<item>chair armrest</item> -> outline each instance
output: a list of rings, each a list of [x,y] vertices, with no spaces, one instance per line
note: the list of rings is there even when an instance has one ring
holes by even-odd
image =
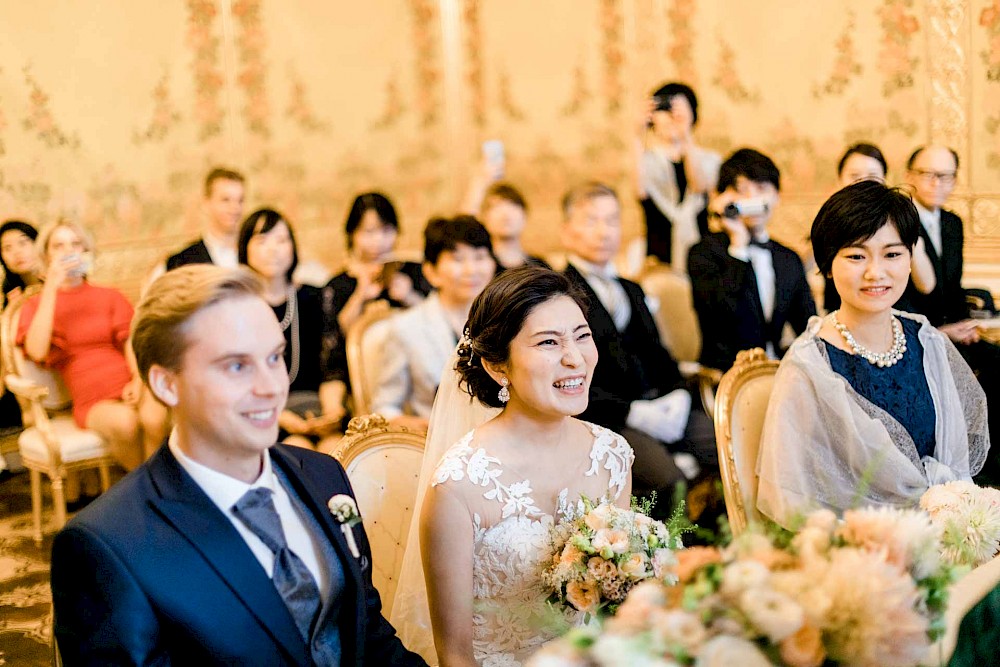
[[[7,388],[17,396],[30,401],[40,401],[46,397],[49,393],[48,389],[32,381],[15,374],[9,374],[4,377]]]
[[[696,374],[702,406],[708,417],[714,421],[715,397],[716,391],[723,375],[722,371],[718,369],[705,367],[701,367]]]

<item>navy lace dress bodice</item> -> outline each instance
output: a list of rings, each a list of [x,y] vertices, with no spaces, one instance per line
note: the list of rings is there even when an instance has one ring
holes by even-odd
[[[901,424],[911,436],[921,457],[934,455],[936,414],[923,366],[923,348],[918,338],[919,322],[906,318],[900,318],[905,333],[907,349],[901,360],[895,366],[881,368],[868,362],[860,356],[850,354],[824,341],[832,369],[843,377],[862,396],[884,410]]]

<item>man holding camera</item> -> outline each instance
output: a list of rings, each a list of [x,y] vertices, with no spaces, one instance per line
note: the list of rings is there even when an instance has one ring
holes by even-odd
[[[708,207],[710,217],[720,221],[723,231],[711,234],[690,249],[688,261],[695,309],[698,315],[703,340],[700,361],[704,366],[727,370],[733,365],[738,351],[758,347],[764,348],[770,357],[777,358],[783,351],[780,344],[785,323],[790,323],[797,334],[801,333],[816,310],[801,261],[794,251],[769,238],[767,226],[779,201],[780,171],[771,159],[755,150],[743,148],[730,155],[720,167],[718,195],[711,200]]]

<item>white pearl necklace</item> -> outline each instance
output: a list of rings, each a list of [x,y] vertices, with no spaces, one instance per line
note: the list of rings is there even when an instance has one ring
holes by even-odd
[[[854,354],[861,357],[873,365],[880,367],[890,367],[896,364],[904,355],[907,349],[905,335],[901,324],[897,317],[892,317],[893,344],[889,351],[882,353],[876,353],[861,345],[847,328],[837,317],[838,311],[834,311],[831,315],[833,325],[842,336]]]

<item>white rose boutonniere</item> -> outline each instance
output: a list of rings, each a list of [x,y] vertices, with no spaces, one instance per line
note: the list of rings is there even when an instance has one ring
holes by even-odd
[[[356,558],[360,559],[361,555],[354,538],[352,527],[362,521],[355,500],[348,494],[337,494],[328,500],[328,507],[334,517],[341,525],[342,531],[352,554]]]

